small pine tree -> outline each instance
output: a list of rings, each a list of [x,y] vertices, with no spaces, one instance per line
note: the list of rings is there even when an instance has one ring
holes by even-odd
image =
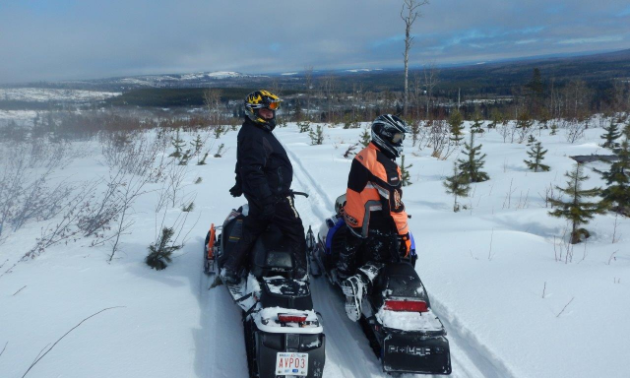
[[[401,158],[400,171],[401,169],[401,185],[404,186],[409,186],[412,184],[411,181],[409,170],[413,165],[414,164],[405,165],[405,155],[402,155]]]
[[[371,141],[371,130],[369,126],[365,128],[364,127],[363,133],[361,133],[359,142],[363,147],[367,147]]]
[[[481,155],[480,151],[482,144],[475,146],[474,143],[474,137],[475,133],[470,133],[470,143],[465,143],[464,147],[466,159],[461,159],[457,161],[459,164],[460,173],[467,183],[483,182],[489,180],[489,175],[481,170],[485,164],[484,159],[486,154]]]
[[[532,145],[536,142],[536,138],[532,135],[530,134],[527,141],[527,146],[531,146]]]
[[[207,151],[206,153],[205,151],[204,157],[199,160],[198,161],[197,165],[206,165],[206,160],[209,155],[209,151]]]
[[[541,171],[545,171],[545,172],[550,170],[550,166],[540,163],[544,160],[544,156],[548,151],[543,149],[541,142],[537,142],[536,144],[531,146],[531,150],[527,152],[532,160],[526,160],[524,161],[530,170],[532,170],[535,172]]]
[[[218,149],[214,156],[216,158],[221,158],[223,152],[224,146],[223,142],[218,148]],[[205,162],[205,159],[204,160]]]
[[[619,158],[619,160],[611,164],[610,170],[602,174],[602,178],[606,181],[608,186],[603,190],[602,195],[606,204],[610,206],[612,210],[627,217],[630,217],[630,139],[627,135],[616,153]]]
[[[173,238],[174,232],[173,228],[164,227],[160,238],[148,248],[150,252],[144,262],[152,268],[158,270],[162,270],[167,267],[168,263],[172,262],[171,255],[176,251],[182,248],[182,245],[174,245],[171,239]]]
[[[311,128],[310,129],[311,122],[307,120],[300,122],[297,123],[300,133],[309,132]]]
[[[227,133],[229,129],[228,128],[221,125],[217,126],[216,125],[213,129],[213,132],[215,139],[220,139],[221,135]]]
[[[589,232],[585,229],[579,226],[588,224],[589,220],[593,218],[595,214],[600,214],[604,212],[605,208],[601,202],[585,202],[584,198],[594,197],[600,194],[600,189],[598,188],[583,190],[581,186],[582,182],[588,179],[588,176],[583,175],[581,165],[577,163],[576,170],[564,174],[568,179],[566,188],[556,187],[562,193],[569,196],[569,200],[565,202],[559,199],[548,198],[548,201],[555,210],[548,212],[552,216],[569,220],[572,225],[570,244],[576,244],[590,236]]]
[[[191,149],[189,149],[185,151],[183,155],[182,155],[178,164],[181,165],[187,165],[192,156],[191,151]]]
[[[474,114],[473,123],[471,126],[471,132],[474,133],[483,133],[484,131],[482,127],[483,123],[481,119],[481,115],[477,112]]]
[[[491,122],[487,125],[488,129],[493,129],[497,127],[497,125],[503,122],[503,115],[497,108],[493,108],[491,114]]]
[[[323,128],[321,125],[317,125],[316,130],[310,129],[309,132],[309,137],[311,140],[311,145],[322,145],[324,140],[324,137]]]
[[[454,202],[453,211],[457,213],[460,209],[459,205],[457,202],[457,197],[467,197],[470,189],[470,187],[467,181],[461,174],[458,170],[457,164],[454,164],[453,175],[447,178],[443,184],[446,189],[447,194],[452,194],[454,197]]]
[[[550,135],[553,136],[557,135],[558,126],[557,123],[554,122],[550,128]]]
[[[519,143],[522,143],[525,139],[525,138],[529,133],[534,122],[533,121],[527,112],[522,112],[518,117],[516,127],[519,131],[520,136]]]
[[[609,127],[604,127],[605,134],[601,136],[601,139],[604,139],[605,141],[602,146],[602,147],[611,149],[612,150],[618,147],[620,145],[615,140],[622,135],[618,128],[618,124],[611,120]]]
[[[450,131],[452,135],[450,139],[457,145],[459,145],[459,142],[463,139],[462,135],[462,131],[463,119],[461,114],[458,110],[454,110],[451,114],[449,118],[448,122],[450,126]]]
[[[169,155],[169,157],[180,158],[182,157],[182,151],[185,144],[184,140],[180,138],[180,133],[178,128],[175,138],[171,140],[171,144],[175,149],[175,151]]]
[[[199,134],[197,134],[196,139],[190,143],[193,148],[193,155],[198,156],[200,153],[204,145],[204,142]]]

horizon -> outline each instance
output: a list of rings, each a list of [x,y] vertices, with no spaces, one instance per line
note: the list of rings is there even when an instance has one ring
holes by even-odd
[[[149,1],[145,0],[98,2],[91,0],[61,0],[54,3],[47,1],[23,0],[0,3],[0,34],[10,37],[0,40],[0,84],[93,80],[116,77],[160,75],[169,72],[185,73],[226,71],[265,74],[304,71],[305,67],[313,67],[319,71],[371,68],[392,69],[403,66],[404,24],[399,15],[402,1],[363,0],[360,7],[352,1],[340,3],[329,0],[306,4],[282,0],[272,6],[248,6],[226,0],[216,0],[210,3],[199,0],[183,0],[176,3],[168,0]],[[627,27],[630,16],[630,6],[618,0],[604,0],[594,3],[584,0],[567,0],[552,4],[537,0],[525,4],[483,0],[473,3],[448,1],[421,6],[421,16],[412,27],[413,45],[410,52],[410,68],[431,64],[444,67],[490,62],[582,55],[623,50],[630,48],[630,32]]]

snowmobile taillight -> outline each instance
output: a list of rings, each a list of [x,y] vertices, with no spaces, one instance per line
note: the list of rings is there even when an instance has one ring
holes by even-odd
[[[384,308],[391,311],[420,312],[428,312],[428,306],[425,301],[415,300],[386,300],[385,303]]]
[[[307,315],[301,314],[278,314],[278,320],[283,323],[302,323],[306,321],[307,319]]]

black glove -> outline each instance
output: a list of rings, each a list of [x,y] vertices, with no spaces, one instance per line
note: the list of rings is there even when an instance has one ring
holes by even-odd
[[[230,194],[234,197],[239,197],[243,194],[241,186],[240,187],[239,183],[236,183],[233,187],[229,189]]]

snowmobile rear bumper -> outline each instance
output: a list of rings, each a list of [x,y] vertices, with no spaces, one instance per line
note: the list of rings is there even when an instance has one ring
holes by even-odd
[[[439,336],[428,336],[427,334],[418,332],[400,332],[388,330],[384,332],[381,347],[381,358],[384,371],[390,373],[435,374],[446,375],[450,374],[452,370],[451,366],[450,351],[448,340],[443,335]]]
[[[325,336],[323,333],[319,334],[291,334],[269,333],[256,331],[257,355],[258,367],[261,378],[285,377],[283,374],[278,375],[276,369],[277,353],[282,352],[308,353],[308,378],[322,378],[325,361]],[[286,375],[293,376],[289,371]]]

